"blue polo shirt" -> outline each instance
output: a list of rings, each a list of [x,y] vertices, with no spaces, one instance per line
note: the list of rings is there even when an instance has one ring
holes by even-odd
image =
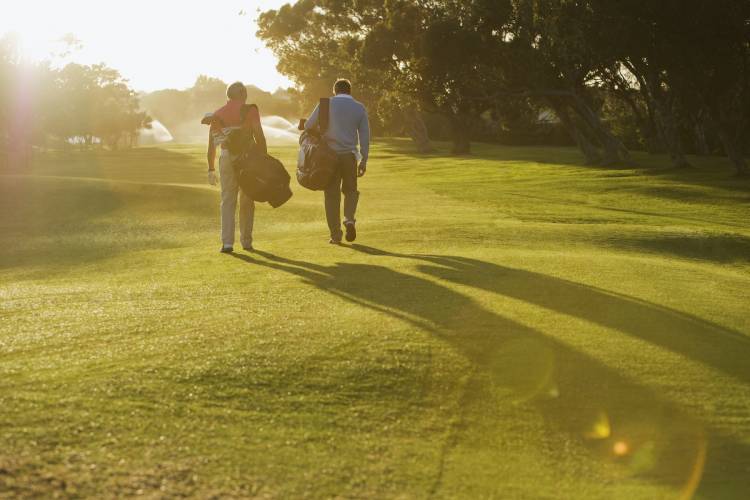
[[[369,124],[367,112],[364,106],[350,95],[346,94],[338,94],[330,99],[329,125],[325,135],[327,141],[333,150],[339,153],[356,152],[358,144],[364,161],[368,158],[370,137]],[[305,123],[305,130],[315,127],[318,121],[319,104]]]

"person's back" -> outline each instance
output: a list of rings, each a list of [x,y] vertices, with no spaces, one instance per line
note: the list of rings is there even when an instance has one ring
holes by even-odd
[[[366,110],[364,106],[348,94],[337,94],[330,99],[329,124],[326,134],[327,141],[333,150],[339,153],[356,152],[359,144],[365,152],[369,149],[369,130]]]
[[[210,132],[212,136],[214,146],[221,146],[222,150],[227,147],[225,142],[232,131],[244,127],[261,132],[255,134],[255,139],[264,150],[266,149],[265,138],[263,134],[260,119],[260,115],[256,105],[248,105],[243,101],[239,99],[230,99],[225,105],[210,114],[211,118],[211,125]]]
[[[216,125],[221,125],[225,127],[240,127],[242,123],[241,109],[246,106],[245,102],[239,99],[229,99],[225,105],[213,112],[213,116],[221,119],[221,123]]]
[[[340,79],[334,83],[334,94],[329,103],[329,118],[325,136],[329,145],[339,155],[330,184],[325,190],[325,202],[326,216],[331,236],[330,243],[340,243],[342,236],[340,213],[340,196],[344,193],[344,223],[347,241],[354,241],[356,237],[355,214],[359,198],[357,179],[365,174],[369,151],[370,135],[368,117],[365,107],[351,96],[351,84],[348,80]],[[312,130],[318,126],[320,109],[318,105],[304,125],[305,130]]]

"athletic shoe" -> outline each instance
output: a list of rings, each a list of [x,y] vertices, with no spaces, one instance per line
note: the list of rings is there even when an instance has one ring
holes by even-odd
[[[345,221],[344,224],[346,232],[346,241],[351,242],[355,241],[356,237],[356,233],[355,222],[353,221]]]
[[[251,243],[251,245],[243,245],[243,250],[244,250],[248,252],[253,252],[254,250],[254,248]]]
[[[329,241],[329,244],[338,245],[342,244],[340,239],[335,239],[331,238]]]
[[[233,251],[233,247],[229,245],[223,245],[220,251],[222,253],[232,253]]]

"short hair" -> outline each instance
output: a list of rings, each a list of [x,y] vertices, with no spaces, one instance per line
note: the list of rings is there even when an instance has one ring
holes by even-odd
[[[227,98],[232,99],[247,99],[247,89],[241,81],[236,81],[228,86],[226,92]]]
[[[342,93],[347,94],[351,94],[352,87],[351,83],[348,79],[340,78],[335,81],[333,88],[334,94],[338,94]]]

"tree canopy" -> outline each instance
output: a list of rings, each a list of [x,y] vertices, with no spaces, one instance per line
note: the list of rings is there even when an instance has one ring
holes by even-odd
[[[134,145],[139,130],[150,127],[151,118],[141,110],[137,95],[117,71],[101,64],[87,66],[71,63],[60,69],[54,69],[47,63],[32,64],[21,60],[17,52],[13,38],[0,39],[0,148],[25,155],[33,144],[39,146],[58,145],[67,147],[74,143],[86,148],[96,143],[113,148]]]
[[[419,113],[440,116],[449,124],[454,153],[469,153],[471,140],[486,137],[489,126],[497,138],[503,129],[540,126],[539,113],[551,112],[591,162],[614,163],[628,159],[628,147],[668,152],[676,166],[687,166],[686,152],[707,154],[722,151],[730,157],[740,174],[747,171],[745,156],[750,136],[750,0],[665,0],[658,2],[643,0],[391,0],[302,0],[260,14],[258,34],[279,58],[279,70],[294,80],[303,99],[310,103],[328,92],[332,81],[340,75],[354,79],[359,98],[374,109],[378,121],[387,129],[389,123],[404,123],[403,117]]]

